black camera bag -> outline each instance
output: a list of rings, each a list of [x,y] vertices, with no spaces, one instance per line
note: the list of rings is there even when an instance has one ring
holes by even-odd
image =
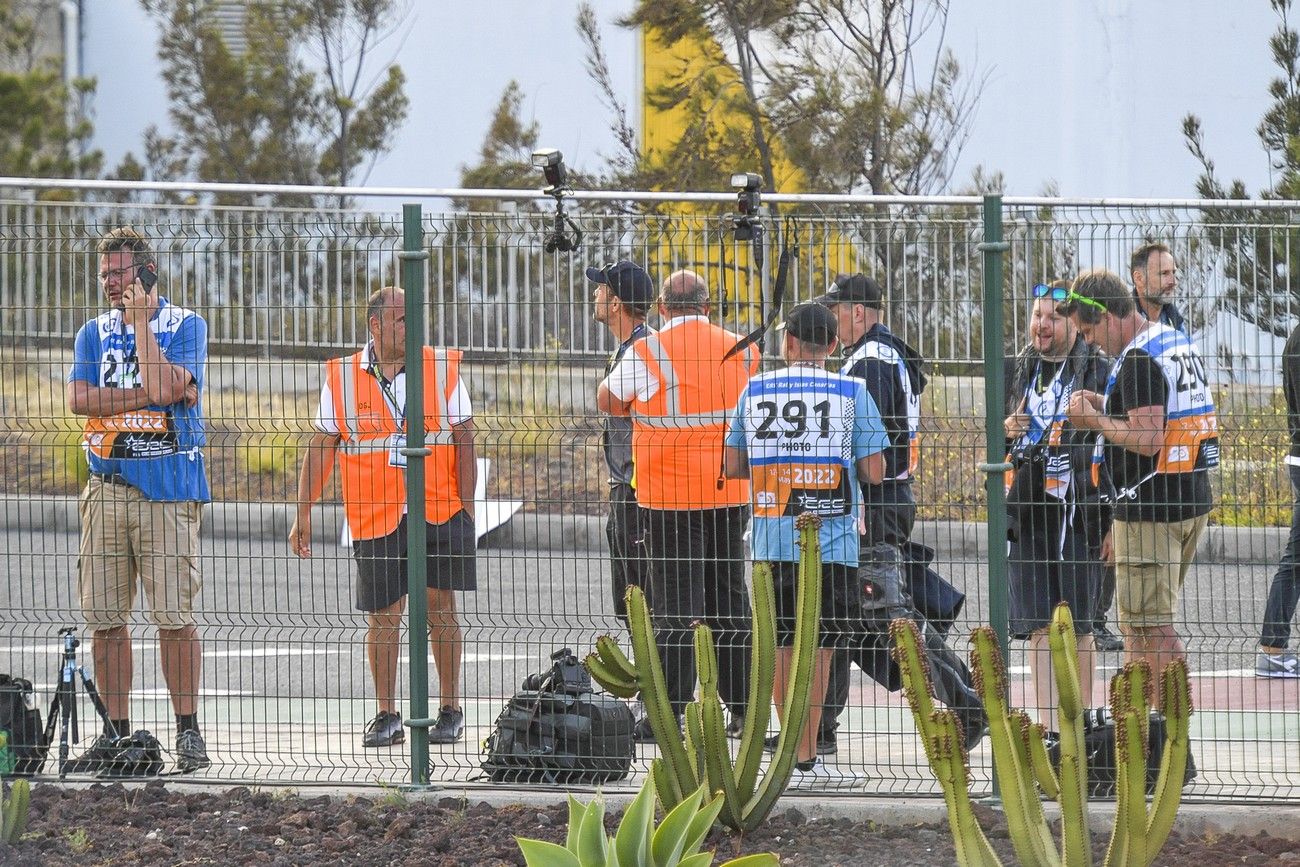
[[[1089,798],[1112,798],[1116,796],[1117,776],[1116,755],[1116,729],[1113,721],[1090,725],[1085,721],[1084,749],[1087,763],[1087,782]],[[1145,789],[1148,796],[1154,794],[1166,739],[1166,722],[1162,715],[1152,714],[1149,719],[1148,748]],[[1198,773],[1193,760],[1189,746],[1183,786],[1193,781]],[[1053,765],[1059,769],[1059,743],[1053,742],[1049,748],[1049,756]]]
[[[0,674],[0,730],[4,730],[8,739],[8,746],[15,760],[12,775],[25,777],[40,773],[46,757],[47,751],[43,736],[42,716],[40,710],[34,706],[32,682],[22,678],[14,678],[7,674]]]
[[[551,654],[552,668],[547,673],[530,675],[502,710],[486,743],[487,757],[481,766],[491,780],[498,782],[548,783],[560,785],[572,783],[603,783],[627,777],[635,751],[633,736],[634,720],[629,706],[614,697],[593,693],[589,675],[568,647]]]
[[[100,778],[152,777],[159,775],[163,767],[162,747],[158,739],[147,730],[142,729],[136,731],[129,736],[120,736],[113,744],[113,754],[111,758],[104,761],[97,773]]]
[[[622,779],[629,774],[634,752],[633,731],[634,721],[630,708],[623,702],[608,695],[521,691],[512,697],[496,720],[495,727],[486,744],[487,756],[481,767],[494,782],[568,784],[577,783],[594,784]]]

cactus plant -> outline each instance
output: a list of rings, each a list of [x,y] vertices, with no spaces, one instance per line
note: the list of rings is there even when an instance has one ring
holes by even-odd
[[[17,843],[23,832],[27,822],[30,800],[30,786],[26,780],[18,780],[9,785],[8,797],[3,798],[3,804],[0,808],[0,840],[12,845]]]
[[[614,836],[610,838],[604,830],[604,805],[599,795],[585,806],[569,795],[569,822],[565,846],[535,839],[515,838],[529,867],[642,867],[707,867],[713,863],[714,853],[698,851],[723,806],[721,794],[705,802],[706,790],[702,785],[670,811],[656,829],[654,822],[654,774],[652,770],[639,793],[628,806]],[[722,867],[773,867],[780,862],[774,854],[764,852],[727,861]]]
[[[703,784],[723,796],[719,819],[730,828],[743,831],[753,830],[765,819],[788,784],[795,762],[797,745],[808,717],[811,683],[818,642],[821,588],[820,520],[811,514],[796,518],[800,555],[792,671],[783,701],[783,726],[765,775],[759,780],[764,740],[770,717],[776,654],[775,604],[771,564],[755,563],[752,576],[752,636],[750,682],[745,724],[734,763],[727,742],[717,681],[717,659],[711,630],[701,623],[695,626],[694,648],[701,698],[686,707],[684,739],[670,704],[646,598],[639,587],[629,587],[626,598],[634,661],[627,657],[610,636],[602,636],[584,663],[594,679],[614,695],[630,698],[639,692],[662,756],[650,766],[658,796],[665,810],[672,810]]]
[[[1092,863],[1087,810],[1087,769],[1074,627],[1067,606],[1057,607],[1048,631],[1059,694],[1058,727],[1061,736],[1059,769],[1051,765],[1044,741],[1044,726],[1031,724],[1024,713],[1008,709],[1005,667],[992,630],[984,626],[973,631],[971,656],[976,685],[988,713],[995,768],[1013,846],[1020,862],[1030,865],[1088,865]],[[1162,673],[1162,711],[1166,719],[1166,741],[1152,807],[1148,813],[1145,798],[1150,673],[1145,663],[1128,664],[1111,681],[1111,704],[1116,724],[1117,814],[1105,864],[1110,865],[1144,865],[1152,862],[1166,841],[1179,805],[1186,767],[1191,706],[1186,662],[1180,659],[1170,663]],[[915,622],[901,618],[891,624],[895,658],[902,671],[905,691],[929,762],[944,792],[959,864],[985,866],[1000,863],[976,822],[967,792],[968,765],[955,715],[946,710],[936,711],[922,644]],[[1039,792],[1061,804],[1061,847],[1058,851],[1042,810]]]

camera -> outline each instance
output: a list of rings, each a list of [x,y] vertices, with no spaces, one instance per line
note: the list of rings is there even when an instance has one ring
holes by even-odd
[[[588,673],[571,649],[566,647],[552,653],[550,657],[553,663],[550,671],[528,675],[521,684],[524,691],[550,692],[579,694],[592,692],[592,683]]]
[[[532,152],[532,164],[542,170],[547,186],[541,191],[555,199],[556,209],[551,231],[543,238],[543,248],[546,253],[562,252],[566,253],[573,252],[581,245],[583,235],[580,229],[565,213],[564,197],[573,194],[567,183],[567,171],[561,152],[554,148],[543,148]]]
[[[734,236],[736,241],[751,241],[763,230],[758,218],[761,205],[761,192],[762,178],[756,173],[736,173],[731,176],[731,185],[737,192],[737,213],[732,216]]]

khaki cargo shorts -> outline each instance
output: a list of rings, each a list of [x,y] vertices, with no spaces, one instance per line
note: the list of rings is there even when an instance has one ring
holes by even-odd
[[[1197,545],[1207,526],[1208,514],[1181,522],[1113,522],[1112,538],[1116,565],[1116,597],[1120,624],[1138,628],[1172,625],[1175,621],[1181,589],[1196,552]]]
[[[161,630],[176,630],[194,624],[194,601],[201,588],[198,554],[202,504],[194,501],[158,502],[149,500],[134,486],[111,483],[98,476],[92,475],[78,502],[82,529],[78,565],[78,592],[88,630],[108,630],[128,624],[139,585],[144,587],[151,621]]]

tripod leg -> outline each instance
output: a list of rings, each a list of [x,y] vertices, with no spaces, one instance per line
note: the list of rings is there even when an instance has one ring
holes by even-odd
[[[70,732],[73,740],[77,739],[76,729],[77,723],[75,705],[74,686],[71,676],[71,671],[66,671],[66,677],[61,677],[57,692],[56,700],[60,702],[60,736],[58,766],[60,780],[66,776],[70,742],[69,738]]]
[[[80,675],[83,685],[97,714],[103,723],[105,732],[110,738],[127,737],[130,732],[117,732],[104,702],[101,697],[93,680],[82,666],[78,666],[77,670]]]

